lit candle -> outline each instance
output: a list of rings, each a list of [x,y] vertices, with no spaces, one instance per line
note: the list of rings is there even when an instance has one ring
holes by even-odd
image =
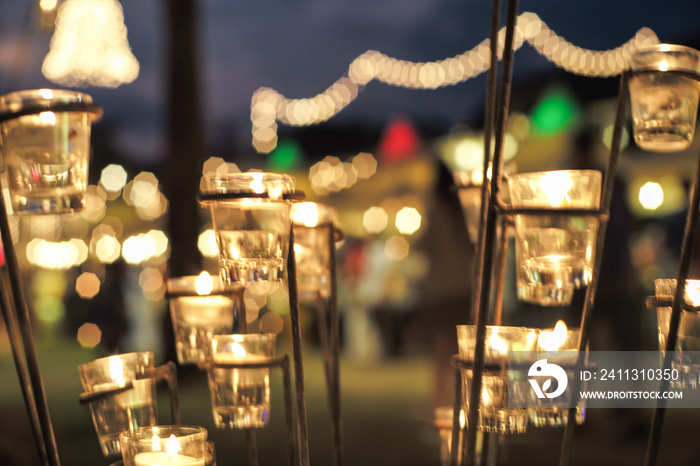
[[[166,442],[166,452],[158,451],[137,453],[134,458],[135,466],[205,466],[205,460],[186,455],[180,454],[181,448],[177,439],[173,433]],[[153,450],[160,450],[160,440],[158,436],[154,434],[153,439]]]

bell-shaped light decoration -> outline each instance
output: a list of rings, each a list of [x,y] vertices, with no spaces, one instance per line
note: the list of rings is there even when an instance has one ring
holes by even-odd
[[[127,34],[122,7],[117,0],[65,0],[58,11],[54,34],[51,41],[50,50],[43,63],[42,72],[47,79],[69,87],[85,86],[116,87],[122,84],[132,82],[139,74],[139,64],[132,53],[127,40]]]

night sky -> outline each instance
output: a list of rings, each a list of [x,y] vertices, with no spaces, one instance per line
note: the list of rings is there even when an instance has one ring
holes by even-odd
[[[223,131],[234,131],[238,150],[250,151],[250,98],[258,87],[271,87],[290,98],[310,97],[321,92],[346,73],[352,60],[367,50],[377,50],[389,56],[412,61],[433,61],[463,53],[489,36],[490,1],[477,0],[259,0],[252,2],[209,0],[199,2],[200,62],[204,114],[210,140]],[[111,126],[113,144],[127,161],[147,160],[156,163],[163,157],[164,44],[162,3],[154,0],[122,0],[130,45],[141,66],[140,76],[133,83],[114,89],[85,88],[106,110],[102,124]],[[700,2],[683,0],[657,1],[566,1],[520,1],[519,12],[534,11],[551,29],[577,46],[602,51],[626,43],[642,26],[653,29],[661,41],[699,47]],[[464,83],[434,91],[398,89],[372,81],[351,105],[326,124],[361,123],[382,125],[393,116],[402,115],[448,127],[482,112],[485,76]],[[49,48],[51,31],[40,31],[32,21],[27,21],[28,11],[38,4],[24,0],[0,3],[0,91],[56,86],[41,76],[41,63]],[[526,44],[516,55],[514,84],[555,73],[555,68]]]

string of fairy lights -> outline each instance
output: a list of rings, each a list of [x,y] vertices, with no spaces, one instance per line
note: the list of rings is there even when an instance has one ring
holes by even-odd
[[[251,112],[253,147],[260,153],[270,153],[277,145],[277,122],[292,126],[306,126],[318,124],[331,118],[355,100],[362,88],[374,80],[393,86],[415,89],[434,89],[461,83],[482,73],[490,67],[490,40],[486,39],[472,49],[453,57],[438,61],[418,63],[394,58],[373,50],[368,51],[351,61],[347,74],[336,81],[325,91],[311,98],[291,99],[273,89],[264,87],[257,90],[252,97]],[[642,28],[630,40],[618,47],[604,51],[594,51],[575,46],[551,30],[535,13],[525,12],[518,16],[513,47],[517,50],[527,41],[543,56],[558,67],[575,74],[597,77],[608,77],[620,74],[626,67],[630,56],[639,48],[660,43],[656,35],[650,28]],[[499,31],[497,53],[500,60],[504,49],[505,27]]]

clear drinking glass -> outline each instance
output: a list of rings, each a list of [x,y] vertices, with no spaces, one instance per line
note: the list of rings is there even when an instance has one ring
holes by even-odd
[[[207,450],[207,430],[201,427],[193,426],[172,425],[174,426],[162,426],[148,427],[122,432],[119,436],[124,466],[208,466],[214,462]]]
[[[198,276],[187,276],[167,279],[167,288],[176,345],[177,356],[180,364],[203,362],[209,354],[211,336],[217,334],[232,334],[234,326],[236,302],[235,290],[230,286],[226,286],[218,277],[212,277],[208,274],[204,273]]]
[[[573,367],[576,363],[578,358],[578,346],[580,335],[580,328],[568,329],[561,321],[552,329],[541,330],[538,340],[537,352],[541,352],[537,358],[546,359],[548,363],[563,366],[569,379],[573,379]],[[566,425],[568,418],[568,408],[548,407],[544,408],[529,408],[530,422],[536,427],[560,427]],[[576,411],[576,424],[583,424],[585,420],[585,412],[586,404],[584,399],[579,399]],[[572,388],[568,386],[564,394],[568,399],[572,398],[566,393]]]
[[[678,388],[697,388],[700,383],[700,360],[697,355],[700,355],[700,312],[682,310],[678,331],[676,347],[676,358],[672,363],[674,368],[678,369],[679,379],[671,382],[671,386]],[[657,311],[660,358],[662,365],[665,354],[672,310],[671,306],[658,306]],[[673,300],[677,281],[673,279],[656,279],[655,284],[656,298]],[[684,297],[686,304],[695,305],[700,305],[700,280],[686,280],[686,286]]]
[[[564,214],[519,214],[515,216],[517,281],[517,295],[520,300],[547,306],[565,305],[570,303],[574,290],[586,286],[591,278],[599,219],[593,216],[581,216],[565,215],[566,208],[598,208],[600,202],[601,172],[589,170],[562,170],[556,171],[517,174],[508,178],[512,206],[516,208],[559,208]]]
[[[291,202],[283,197],[294,192],[295,181],[293,177],[282,174],[255,172],[210,176],[206,178],[207,188],[202,197],[202,205],[210,208],[213,226],[216,236],[220,262],[221,277],[226,282],[246,283],[254,281],[281,280],[287,259],[291,224]]]
[[[215,425],[219,428],[261,428],[267,423],[270,406],[270,368],[248,368],[216,367],[211,364],[208,370],[208,378]],[[276,334],[235,334],[233,335],[214,335],[212,339],[211,360],[214,364],[262,362],[275,355]]]
[[[678,45],[658,44],[638,51],[631,56],[630,66],[632,71],[656,71],[652,73],[641,73],[631,77],[629,84],[635,142],[641,149],[657,152],[673,152],[683,150],[690,146],[693,138],[696,121],[698,102],[700,95],[700,81],[668,72],[669,71],[685,71],[700,75],[700,52],[691,48]]]
[[[534,363],[535,359],[539,330],[521,327],[486,326],[486,341],[485,362],[499,364],[501,368],[495,371],[484,371],[482,379],[482,388],[478,422],[479,430],[490,433],[509,434],[525,433],[529,417],[527,409],[517,408],[509,408],[509,396],[525,399],[529,399],[531,390],[527,377],[508,367],[508,351],[526,352],[527,361],[518,360],[519,363]],[[460,359],[473,362],[476,343],[476,325],[458,325],[457,329]],[[473,373],[472,369],[462,369],[463,405],[465,413],[469,411],[469,400]],[[512,399],[511,404],[525,405]],[[509,379],[513,385],[509,387]]]
[[[11,198],[13,210],[19,213],[55,214],[79,211],[84,207],[90,148],[91,123],[100,115],[93,109],[91,97],[82,93],[64,90],[41,89],[14,92],[0,97],[0,114],[19,115],[0,124],[0,142]],[[87,111],[61,111],[55,106],[64,104],[84,105]],[[34,108],[47,108],[36,113],[22,114]],[[52,111],[52,106],[58,110]]]
[[[155,386],[153,378],[136,380],[136,375],[154,368],[154,355],[150,352],[138,352],[128,353],[101,358],[79,366],[80,377],[84,390],[89,393],[115,390],[133,381],[133,388],[117,394],[91,402],[90,406],[94,424],[104,456],[120,453],[119,432],[157,424],[157,412]]]
[[[295,256],[298,292],[300,301],[313,301],[318,296],[326,298],[330,295],[330,248],[335,246],[334,242],[331,246],[329,231],[330,225],[337,223],[337,216],[334,208],[326,205],[308,202],[293,205],[292,211],[295,245]]]

